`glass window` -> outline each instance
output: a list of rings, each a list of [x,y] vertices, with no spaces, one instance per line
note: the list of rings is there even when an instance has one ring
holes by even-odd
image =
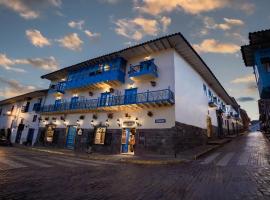
[[[94,143],[97,144],[104,144],[106,131],[106,127],[97,127],[96,130],[95,135],[95,139]]]

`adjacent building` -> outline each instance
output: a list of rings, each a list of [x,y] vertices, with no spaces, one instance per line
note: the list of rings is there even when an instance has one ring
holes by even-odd
[[[231,134],[236,134],[243,129],[240,113],[240,107],[234,98],[230,97],[206,64],[184,37],[181,33],[176,33],[98,57],[76,64],[42,76],[42,78],[51,81],[49,89],[40,111],[40,120],[37,144],[85,151],[89,149],[96,152],[112,153],[145,154],[151,153],[168,154],[174,154],[186,149],[199,145],[205,144],[209,138],[219,138]]]
[[[242,46],[241,49],[244,62],[246,67],[253,67],[256,80],[260,96],[260,99],[258,103],[259,107],[260,119],[261,125],[261,129],[267,132],[270,132],[270,30],[264,30],[256,32],[249,33],[249,45]]]
[[[38,112],[39,112],[42,104],[43,103],[48,90],[39,90],[8,99],[0,101],[0,129],[1,137],[5,136],[13,143],[32,145],[35,143],[39,127],[40,116]]]

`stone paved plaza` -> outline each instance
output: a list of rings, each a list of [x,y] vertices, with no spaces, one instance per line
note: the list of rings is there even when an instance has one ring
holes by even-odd
[[[29,200],[33,199],[61,199],[65,200],[70,199],[145,199],[149,200],[168,199],[185,199],[189,200],[194,199],[216,199],[220,200],[225,199],[270,199],[270,168],[268,160],[270,154],[269,143],[260,132],[253,132],[237,138],[216,151],[198,160],[180,164],[170,165],[139,165],[106,161],[90,160],[62,155],[53,155],[48,153],[31,151],[13,147],[0,147],[0,199],[16,199],[21,200],[25,199]]]

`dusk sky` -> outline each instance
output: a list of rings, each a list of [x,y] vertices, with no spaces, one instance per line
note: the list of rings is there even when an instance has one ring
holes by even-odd
[[[244,66],[240,50],[240,46],[248,43],[248,33],[264,29],[269,29],[270,13],[269,14],[270,0],[253,1],[249,0],[135,0],[98,0],[94,1],[84,0],[0,0],[0,96],[0,100],[38,89],[48,88],[49,81],[40,79],[40,76],[58,69],[101,55],[168,34],[181,32],[199,53],[220,81],[230,95],[235,97],[242,108],[246,109],[251,119],[258,119],[257,101],[259,97],[252,69]]]

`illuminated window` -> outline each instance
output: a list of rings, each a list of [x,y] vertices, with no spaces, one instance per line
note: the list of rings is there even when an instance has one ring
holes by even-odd
[[[106,127],[97,127],[96,130],[95,135],[95,139],[94,143],[97,144],[104,144],[105,140],[106,131]]]

